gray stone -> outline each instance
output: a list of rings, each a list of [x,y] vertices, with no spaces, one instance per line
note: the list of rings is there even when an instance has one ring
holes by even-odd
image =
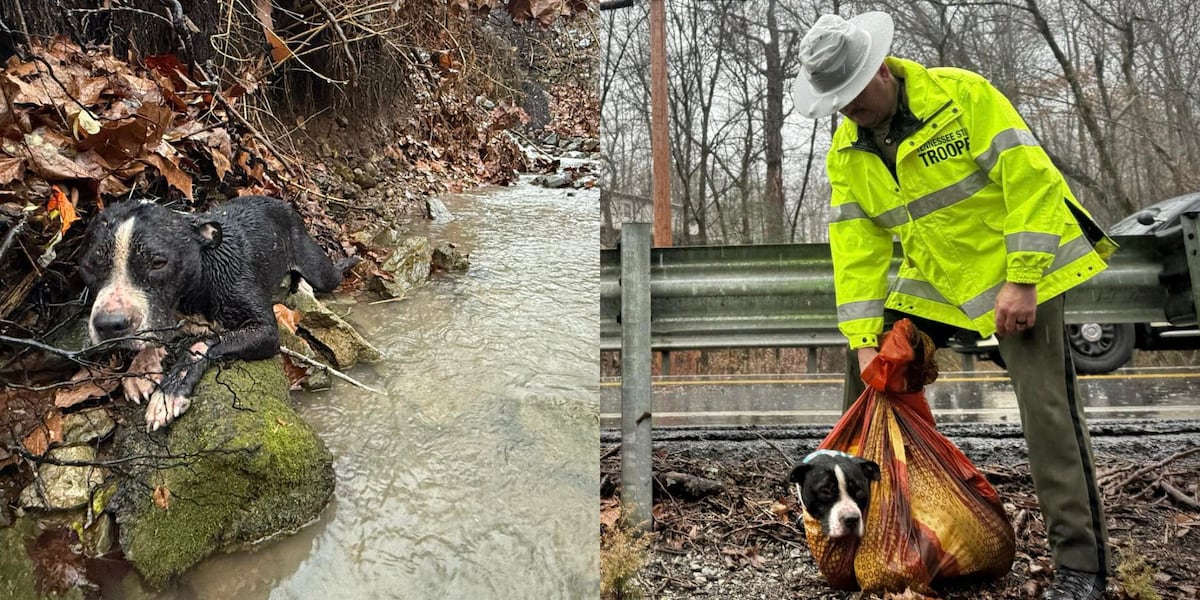
[[[115,545],[115,530],[113,517],[108,513],[104,512],[97,515],[91,524],[82,528],[81,540],[86,555],[92,557],[102,556],[112,551]]]
[[[432,256],[432,268],[447,272],[466,272],[469,268],[469,254],[458,249],[456,245],[450,242],[441,242],[434,250]]]
[[[426,200],[429,217],[436,223],[446,223],[454,220],[454,216],[450,212],[444,203],[439,198],[430,198]]]
[[[255,362],[236,362],[209,370],[195,390],[189,410],[163,430],[147,434],[142,427],[120,427],[113,443],[118,457],[147,456],[157,458],[126,463],[131,478],[122,479],[109,507],[119,526],[119,541],[126,557],[152,586],[160,586],[212,553],[251,548],[277,536],[291,533],[314,521],[335,490],[332,457],[319,436],[292,409],[279,357]],[[126,423],[141,422],[142,407],[128,406],[121,410]],[[167,503],[156,504],[151,490],[170,491]]]
[[[106,408],[95,408],[69,414],[64,417],[62,430],[63,434],[63,443],[67,445],[85,443],[106,438],[114,430],[116,425]]]
[[[573,180],[571,176],[565,173],[557,173],[552,175],[543,175],[535,177],[531,182],[532,184],[553,189],[557,189],[569,186]]]
[[[422,284],[428,279],[431,268],[432,249],[429,240],[419,236],[406,239],[402,245],[396,248],[392,252],[380,267],[380,271],[388,275],[388,278],[380,278],[379,282],[384,291],[392,297],[402,297],[414,288]]]
[[[288,296],[284,303],[291,308],[303,313],[298,328],[327,351],[334,367],[340,370],[348,368],[360,361],[371,362],[381,358],[381,353],[362,337],[352,326],[326,307],[309,292],[300,289],[296,293]]]
[[[373,175],[367,170],[360,168],[355,168],[353,171],[353,181],[364,189],[370,189],[375,187],[378,183],[378,175]]]
[[[93,489],[103,483],[106,474],[104,469],[96,466],[67,466],[44,463],[39,467],[37,479],[20,493],[20,502],[22,507],[50,510],[68,510],[85,506],[90,500]],[[95,462],[97,458],[96,450],[92,446],[84,445],[77,445],[54,448],[48,451],[47,456],[58,461],[83,462]]]

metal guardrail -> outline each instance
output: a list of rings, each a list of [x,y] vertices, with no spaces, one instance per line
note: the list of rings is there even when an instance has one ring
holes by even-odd
[[[652,411],[650,367],[652,350],[787,346],[841,346],[846,342],[837,329],[832,264],[828,244],[660,248],[650,249],[650,225],[628,223],[623,226],[620,250],[601,250],[601,348],[622,350],[622,484],[631,520],[648,529],[652,527],[651,452]],[[1200,310],[1200,214],[1184,213],[1179,232],[1168,239],[1152,235],[1118,238],[1121,248],[1109,259],[1109,268],[1067,294],[1065,321],[1109,323],[1171,321],[1180,325],[1196,323]]]
[[[837,328],[832,263],[828,244],[781,244],[767,245],[652,248],[650,259],[650,337],[653,350],[762,347],[814,347],[843,345],[846,341]],[[1164,309],[1168,293],[1159,280],[1163,262],[1156,256],[1154,235],[1116,238],[1121,247],[1109,261],[1109,268],[1066,294],[1066,322],[1141,323],[1167,321]],[[601,251],[601,350],[620,350],[620,258],[618,249],[605,249]],[[899,250],[897,246],[892,275],[899,268]]]

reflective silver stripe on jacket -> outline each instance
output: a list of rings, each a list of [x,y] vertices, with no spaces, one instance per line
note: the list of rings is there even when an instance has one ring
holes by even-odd
[[[908,219],[906,211],[903,206],[892,209],[873,218],[856,202],[848,202],[832,207],[833,213],[830,220],[831,223],[859,219],[869,219],[881,228],[890,229],[906,223]]]
[[[1055,253],[1059,247],[1060,235],[1032,232],[1020,232],[1006,235],[1005,239],[1007,252],[1032,252]]]
[[[1051,264],[1043,273],[1043,278],[1061,269],[1065,268],[1073,262],[1084,257],[1094,249],[1084,236],[1080,236],[1061,246],[1057,250],[1055,258]],[[971,320],[981,317],[994,309],[996,296],[1005,282],[1002,282],[963,304],[960,308]]]
[[[843,322],[860,319],[871,318],[882,318],[884,313],[885,301],[881,299],[879,300],[868,300],[851,302],[838,305],[837,310],[838,321]]]
[[[998,161],[1000,154],[1006,150],[1020,145],[1031,146],[1041,146],[1030,131],[1013,128],[1001,132],[992,138],[991,146],[977,157],[976,161],[984,173],[989,173]]]
[[[899,293],[924,299],[943,304],[950,305],[950,302],[927,281],[905,278],[897,278],[892,291]]]
[[[897,278],[891,291],[949,306],[953,306],[933,285],[926,281],[907,278]],[[1055,259],[1043,274],[1048,275],[1087,255],[1093,249],[1085,237],[1081,236],[1057,248]],[[994,309],[995,299],[1004,282],[1003,281],[957,307],[971,320],[981,317]]]
[[[975,171],[958,182],[914,200],[907,206],[912,219],[916,220],[933,212],[969,198],[989,185],[991,181],[984,172]]]
[[[964,303],[960,308],[967,316],[972,321],[986,314],[995,308],[995,299],[1005,282],[1002,281],[991,288]]]
[[[869,219],[869,216],[857,202],[849,202],[838,205],[832,207],[831,223],[834,222],[847,221],[857,219]]]

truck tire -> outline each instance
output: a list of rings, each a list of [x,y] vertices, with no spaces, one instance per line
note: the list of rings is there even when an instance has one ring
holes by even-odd
[[[1135,344],[1135,325],[1130,323],[1107,324],[1091,323],[1069,324],[1067,328],[1069,345],[1077,374],[1102,374],[1111,372],[1125,365],[1131,359]]]

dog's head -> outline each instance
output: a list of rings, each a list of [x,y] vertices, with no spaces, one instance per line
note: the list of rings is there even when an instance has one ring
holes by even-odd
[[[202,252],[221,243],[221,230],[217,224],[143,200],[114,204],[94,217],[88,227],[78,265],[82,279],[94,293],[94,302],[89,321],[89,330],[93,343],[169,328],[175,324],[177,311],[182,297],[199,275]],[[129,340],[124,345],[137,349],[147,345],[143,340]]]
[[[828,450],[818,450],[793,467],[787,481],[799,485],[801,502],[805,511],[820,522],[823,533],[832,539],[850,535],[861,537],[864,532],[864,521],[870,497],[870,482],[880,481],[880,467],[875,462],[840,452]]]

